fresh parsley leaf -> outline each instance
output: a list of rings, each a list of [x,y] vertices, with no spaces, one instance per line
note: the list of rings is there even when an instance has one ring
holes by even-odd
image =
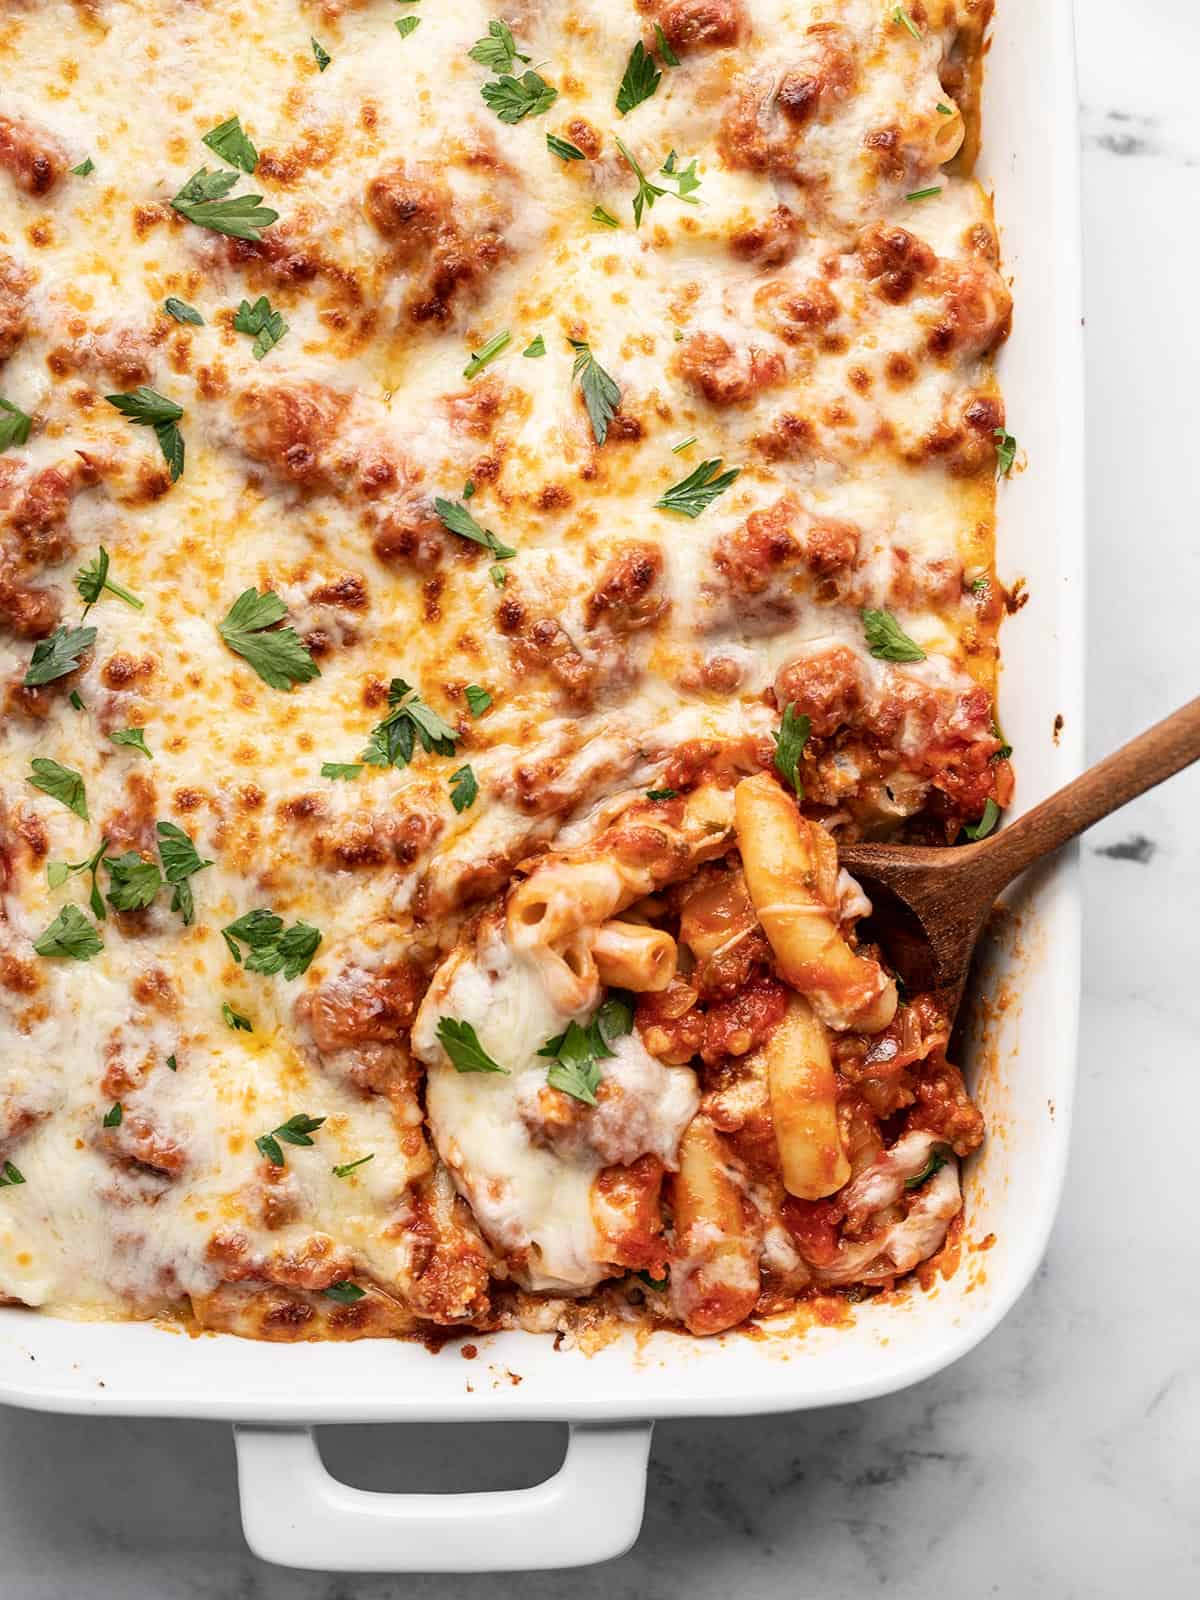
[[[499,589],[504,589],[507,579],[507,574],[503,566],[494,563],[489,569],[489,576],[495,587]]]
[[[540,115],[547,111],[557,98],[558,90],[550,85],[535,71],[528,70],[519,79],[506,75],[482,85],[481,94],[486,103],[504,123],[511,125],[530,115]]]
[[[475,1072],[508,1074],[508,1069],[503,1068],[490,1057],[480,1043],[474,1027],[471,1023],[443,1016],[439,1021],[436,1032],[436,1036],[456,1070],[461,1073]]]
[[[995,830],[1002,812],[996,801],[988,797],[981,818],[974,824],[964,826],[963,832],[970,841],[975,842],[987,837]]]
[[[942,102],[938,102],[936,106],[937,113],[944,116],[954,116],[954,109]]]
[[[469,56],[485,68],[498,74],[511,72],[515,62],[528,63],[531,58],[517,51],[511,31],[503,21],[493,20],[488,23],[488,35],[478,40],[468,52]]]
[[[657,52],[664,64],[672,68],[678,67],[680,63],[679,59],[667,39],[660,24],[655,22],[656,47]]]
[[[322,1126],[326,1118],[314,1118],[307,1114],[296,1114],[267,1134],[260,1136],[255,1140],[256,1147],[274,1166],[283,1166],[285,1161],[281,1143],[297,1147],[311,1147],[314,1142],[310,1135]]]
[[[173,1073],[178,1070],[177,1056],[173,1053],[166,1057],[166,1065]]]
[[[113,731],[109,736],[112,742],[118,745],[135,749],[148,759],[153,759],[153,755],[146,745],[144,731],[140,726]]]
[[[646,797],[654,802],[664,802],[672,800],[678,797],[678,791],[670,788],[665,788],[661,789],[653,789],[646,791]]]
[[[634,996],[623,990],[615,989],[610,991],[593,1019],[592,1029],[599,1029],[599,1038],[606,1044],[611,1044],[613,1040],[628,1034],[632,1031],[635,1011]]]
[[[123,1105],[117,1100],[105,1114],[103,1118],[103,1126],[107,1128],[119,1126],[123,1119]]]
[[[914,39],[920,41],[923,36],[920,30],[910,16],[904,5],[900,4],[895,6],[892,15],[893,22],[904,27]]]
[[[645,209],[653,207],[655,199],[666,194],[666,190],[650,183],[640,165],[619,136],[613,135],[622,157],[637,179],[638,187],[633,202],[633,209],[636,227],[640,227]]]
[[[85,705],[77,691],[72,690],[69,695],[69,702],[74,709],[78,711],[84,711]]]
[[[314,36],[309,36],[312,50],[319,72],[323,73],[331,63],[332,57]]]
[[[1010,476],[1018,446],[1016,438],[1003,428],[995,428],[994,433],[996,441],[997,476]]]
[[[410,15],[395,20],[394,26],[401,37],[407,37],[413,33],[420,24],[421,18],[415,15]]]
[[[105,590],[139,610],[144,608],[144,602],[110,577],[110,558],[105,548],[100,545],[98,555],[92,562],[80,569],[75,575],[75,585],[85,604],[84,617]]]
[[[618,228],[620,225],[617,219],[612,216],[601,205],[597,204],[591,214],[591,220],[610,228]]]
[[[22,684],[27,687],[38,687],[65,676],[78,668],[80,656],[94,644],[97,630],[91,627],[69,628],[62,624],[50,635],[36,644]]]
[[[97,874],[108,848],[108,842],[105,838],[91,858],[80,863],[48,863],[47,876],[49,887],[55,889],[61,887],[72,873],[88,870],[91,880],[89,902],[91,909],[98,920],[104,921],[107,915],[104,903],[97,884]]]
[[[477,353],[472,353],[463,373],[464,380],[472,380],[511,343],[512,333],[506,330],[490,339]]]
[[[663,76],[640,40],[634,46],[625,69],[616,97],[616,108],[623,115],[654,95]]]
[[[477,718],[489,709],[493,702],[493,697],[487,690],[476,685],[468,685],[465,690],[465,695],[470,713],[473,718]]]
[[[35,953],[47,958],[68,958],[85,961],[102,951],[103,944],[97,932],[77,906],[70,904],[63,907],[50,925],[34,942]]]
[[[310,965],[323,937],[319,930],[300,921],[285,931],[282,918],[266,909],[256,909],[223,928],[222,935],[235,961],[242,964],[241,944],[246,944],[249,953],[245,958],[246,971],[270,976],[281,972],[289,982],[303,974]]]
[[[321,672],[311,654],[291,627],[274,629],[286,614],[286,606],[280,597],[270,590],[259,593],[253,586],[239,595],[218,630],[228,647],[246,660],[259,676],[273,688],[288,691],[296,684],[307,682],[319,676]]]
[[[354,1161],[340,1165],[336,1165],[331,1168],[332,1174],[339,1178],[344,1178],[360,1167],[374,1159],[374,1151]]]
[[[32,425],[32,418],[10,402],[0,398],[0,453],[14,446],[23,446],[28,440]]]
[[[795,704],[789,701],[783,713],[780,731],[773,735],[776,747],[774,762],[776,769],[791,785],[799,799],[803,799],[804,791],[799,775],[799,763],[811,731],[811,719],[806,715],[796,715]]]
[[[931,1152],[925,1165],[921,1171],[905,1181],[904,1188],[910,1192],[919,1188],[946,1165],[946,1157],[936,1149]]]
[[[655,503],[656,508],[667,510],[695,519],[723,493],[729,488],[740,474],[741,468],[732,468],[722,473],[723,459],[717,458],[701,462],[687,477],[667,490]]]
[[[89,156],[77,165],[69,169],[70,174],[83,177],[89,176],[95,169],[94,160]]]
[[[909,202],[918,202],[941,194],[942,186],[934,185],[907,194],[905,199]]]
[[[640,1270],[634,1275],[649,1287],[660,1292],[665,1291],[669,1285],[669,1278],[657,1279],[653,1278],[647,1270]]]
[[[253,144],[242,128],[239,118],[236,114],[202,136],[202,142],[224,161],[248,174],[254,174],[258,161],[258,154]]]
[[[158,846],[164,878],[174,889],[170,910],[180,913],[186,927],[194,921],[194,901],[190,878],[213,863],[200,857],[193,842],[186,832],[171,822],[157,821]]]
[[[0,1171],[0,1188],[24,1184],[26,1181],[23,1175],[11,1161],[5,1160]]]
[[[602,1078],[594,1040],[577,1022],[572,1021],[563,1035],[556,1041],[555,1058],[547,1073],[547,1083],[582,1102],[593,1106],[597,1104],[596,1093]],[[547,1054],[550,1047],[548,1043],[539,1054]],[[606,1046],[603,1055],[612,1055]]]
[[[347,763],[325,762],[321,768],[321,776],[337,780],[352,780],[357,778],[362,770],[362,763]]]
[[[568,340],[575,353],[572,377],[579,378],[583,397],[596,444],[602,447],[607,439],[609,425],[621,401],[621,390],[609,373],[602,368],[594,356],[587,341]]]
[[[110,876],[110,888],[107,897],[108,903],[117,911],[142,910],[151,904],[163,884],[164,880],[157,864],[145,861],[136,851],[130,851],[118,857],[105,859],[105,864]]]
[[[458,732],[428,706],[403,679],[393,678],[389,687],[389,715],[372,729],[367,746],[359,760],[373,766],[403,768],[410,761],[417,742],[428,753],[455,755]]]
[[[289,328],[281,313],[271,307],[269,300],[264,294],[252,304],[243,298],[233,318],[234,330],[255,336],[252,352],[256,360],[260,360],[283,339]]]
[[[488,549],[498,561],[502,561],[514,558],[517,553],[516,549],[503,544],[494,533],[479,524],[465,505],[438,497],[434,500],[434,509],[442,524],[450,531]]]
[[[88,822],[89,818],[83,777],[80,773],[45,758],[32,758],[29,782],[35,788],[57,800],[82,819]]]
[[[47,881],[50,889],[54,890],[62,886],[69,878],[71,871],[71,865],[65,862],[49,862],[47,866]]]
[[[451,775],[451,799],[454,809],[460,814],[474,804],[478,794],[478,783],[470,764],[461,767]]]
[[[468,478],[464,484],[463,495],[463,500],[468,500],[472,498],[476,492],[476,487],[474,479]]]
[[[539,358],[546,355],[546,347],[543,335],[539,333],[521,354],[527,358]]]
[[[587,159],[584,151],[571,142],[553,134],[546,134],[546,140],[549,151],[564,161],[581,161]]]
[[[861,614],[866,639],[871,655],[877,659],[895,662],[916,662],[926,659],[926,653],[902,630],[893,614],[886,609],[876,610],[865,608]]]
[[[341,1280],[329,1286],[322,1291],[325,1296],[339,1303],[346,1304],[354,1303],[365,1296],[366,1291],[349,1280]],[[415,18],[402,19],[411,22],[415,26],[419,19]],[[398,21],[397,27],[401,26]]]
[[[699,204],[693,195],[700,186],[700,181],[696,171],[698,160],[695,156],[686,168],[677,164],[679,160],[676,151],[672,149],[660,171],[662,175],[674,180],[677,184],[676,197],[689,204]]]
[[[227,1002],[222,1002],[222,1016],[227,1026],[234,1031],[240,1031],[253,1032],[253,1026],[249,1018],[238,1012]],[[263,1141],[256,1141],[261,1150]],[[275,1164],[282,1165],[282,1156]]]
[[[259,242],[264,229],[278,220],[278,212],[261,205],[262,196],[257,194],[230,196],[227,191],[238,181],[237,173],[228,172],[210,173],[202,166],[170,201],[172,207],[189,221],[214,231],[250,242]]]
[[[145,385],[132,392],[107,395],[105,399],[134,424],[151,427],[154,431],[163,455],[167,462],[172,482],[177,481],[184,469],[185,448],[183,438],[176,423],[184,416],[183,408]]]

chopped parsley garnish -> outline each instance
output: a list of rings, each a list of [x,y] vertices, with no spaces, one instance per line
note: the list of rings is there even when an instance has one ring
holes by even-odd
[[[905,1181],[904,1188],[910,1192],[920,1187],[938,1172],[946,1165],[946,1158],[940,1151],[935,1149],[931,1152],[925,1165],[920,1172]]]
[[[653,1278],[647,1270],[640,1270],[634,1275],[652,1289],[661,1292],[667,1290],[669,1282],[668,1278],[658,1279]]]
[[[103,1118],[103,1127],[109,1128],[121,1125],[123,1118],[123,1105],[117,1100],[105,1114]]]
[[[669,488],[655,503],[656,508],[672,511],[694,519],[698,516],[732,485],[742,470],[736,467],[722,473],[723,462],[721,458],[704,461],[683,480]]]
[[[996,801],[989,797],[986,802],[984,810],[979,820],[974,824],[964,826],[963,832],[969,841],[976,842],[988,836],[995,830],[1002,812]]]
[[[18,1168],[10,1160],[5,1160],[0,1171],[0,1188],[24,1184],[26,1180]]]
[[[697,442],[697,436],[693,435],[688,437],[671,447],[673,453],[677,454],[689,448]]]
[[[799,775],[799,763],[811,732],[811,719],[806,715],[796,715],[795,704],[789,701],[783,713],[780,731],[773,735],[776,747],[774,762],[776,769],[791,785],[799,799],[804,799],[804,790]]]
[[[120,746],[132,748],[139,752],[148,759],[153,759],[153,755],[146,745],[144,731],[141,727],[130,727],[125,729],[113,731],[109,736],[112,742]]]
[[[410,15],[395,20],[394,26],[401,37],[407,37],[413,33],[420,24],[421,18],[415,15]]]
[[[15,446],[23,446],[28,440],[32,425],[32,418],[10,402],[0,398],[0,452]]]
[[[419,693],[401,678],[393,678],[389,686],[388,699],[391,709],[386,717],[372,729],[367,747],[360,758],[362,762],[373,766],[402,768],[410,762],[417,742],[428,753],[451,756],[456,753],[457,731],[424,702]]]
[[[564,161],[581,161],[587,159],[584,151],[571,142],[553,134],[546,134],[546,140],[549,151]]]
[[[71,874],[81,871],[89,872],[91,881],[89,903],[91,909],[98,920],[106,920],[107,912],[97,882],[99,867],[105,858],[109,842],[105,838],[91,858],[79,863],[53,862],[47,864],[47,879],[50,889],[57,889],[65,883]]]
[[[320,675],[319,667],[308,650],[291,627],[277,629],[273,626],[284,618],[287,608],[282,599],[271,590],[260,593],[253,586],[240,594],[217,629],[228,647],[243,658],[268,685],[279,690],[290,691],[294,685],[312,680]]]
[[[477,718],[487,711],[493,703],[493,697],[489,691],[477,685],[467,685],[464,691],[470,713],[473,718]]]
[[[202,142],[226,163],[252,175],[258,163],[258,155],[254,146],[242,128],[239,118],[236,114],[202,136]]]
[[[363,763],[348,763],[324,762],[321,768],[321,776],[336,780],[352,780],[357,778],[362,770]]]
[[[996,442],[997,475],[1008,477],[1011,473],[1018,446],[1015,437],[1001,427],[994,430]]]
[[[76,670],[79,665],[79,657],[95,643],[96,629],[91,627],[69,628],[62,624],[50,635],[35,645],[30,664],[22,681],[25,687],[38,687],[63,677]]]
[[[530,115],[540,115],[547,111],[557,98],[558,90],[550,85],[535,71],[527,70],[519,79],[506,75],[483,85],[480,92],[484,100],[505,124],[513,125]]]
[[[331,63],[332,57],[314,36],[310,36],[310,41],[314,58],[318,69],[322,74]]]
[[[83,711],[85,707],[84,703],[76,690],[72,690],[69,695],[69,702],[74,709],[78,711]]]
[[[640,40],[633,47],[616,95],[616,108],[623,115],[654,95],[663,76]]]
[[[88,810],[83,777],[80,773],[45,758],[32,758],[29,782],[35,788],[57,800],[85,821],[90,820]]]
[[[696,172],[698,158],[693,158],[687,167],[680,166],[676,151],[672,149],[660,170],[661,174],[676,181],[676,197],[690,204],[700,203],[692,196],[700,186],[700,180]]]
[[[97,557],[75,574],[75,586],[85,603],[84,616],[106,590],[136,609],[144,609],[144,602],[110,577],[110,558],[105,548],[100,545]]]
[[[47,958],[67,958],[84,961],[103,951],[103,944],[96,930],[76,905],[70,904],[63,907],[50,925],[34,942],[35,953]]]
[[[473,805],[478,795],[478,782],[469,763],[457,769],[451,776],[451,799],[454,809],[460,814]]]
[[[492,361],[502,353],[512,341],[511,331],[505,330],[491,339],[477,352],[472,353],[468,362],[463,371],[464,380],[472,380]]]
[[[143,384],[136,391],[107,395],[105,399],[134,424],[152,427],[167,465],[172,482],[177,481],[184,469],[185,453],[184,441],[177,425],[184,415],[183,408]]]
[[[600,366],[587,342],[570,339],[569,342],[576,353],[573,368],[573,378],[579,378],[583,397],[596,444],[602,447],[607,439],[609,425],[621,400],[621,390],[611,375]]]
[[[314,1142],[310,1135],[325,1123],[326,1117],[315,1118],[305,1113],[297,1113],[268,1133],[255,1139],[256,1148],[275,1166],[283,1166],[285,1161],[281,1143],[296,1147],[312,1147]]]
[[[906,195],[906,200],[910,202],[918,202],[941,194],[943,186],[935,185],[911,192]]]
[[[539,333],[521,354],[527,358],[539,358],[546,355],[546,345],[543,335]]]
[[[179,322],[199,326],[204,325],[204,318],[194,307],[176,297],[168,297],[164,302],[162,308],[164,312]]]
[[[591,220],[604,226],[615,229],[620,226],[619,221],[597,203],[591,214]]]
[[[270,976],[282,972],[286,979],[293,980],[307,971],[322,940],[319,929],[299,921],[285,931],[282,917],[266,909],[255,909],[222,928],[222,936],[235,961],[240,965],[244,962],[247,971]],[[243,957],[241,947],[244,943],[248,953]]]
[[[233,318],[233,327],[237,331],[254,336],[252,352],[256,360],[260,360],[283,339],[289,328],[281,313],[271,307],[268,297],[262,294],[253,304],[243,298]]]
[[[508,1074],[508,1070],[497,1064],[483,1048],[472,1024],[443,1016],[439,1021],[436,1032],[436,1036],[456,1070],[461,1073],[469,1072]]]
[[[446,529],[489,550],[498,561],[510,560],[517,555],[516,549],[503,544],[494,533],[479,524],[465,505],[438,497],[434,500],[434,510]]]
[[[374,1151],[354,1161],[340,1165],[336,1165],[331,1168],[332,1174],[339,1178],[345,1178],[360,1167],[374,1159]]]
[[[278,212],[261,204],[262,196],[257,194],[232,196],[227,192],[239,181],[237,172],[219,171],[211,173],[202,166],[170,201],[172,208],[191,222],[222,234],[251,242],[259,242],[264,229],[278,220]]]
[[[507,581],[507,574],[503,566],[496,564],[489,567],[489,576],[495,587],[499,589],[503,589]]]
[[[221,1010],[223,1019],[228,1027],[234,1031],[240,1031],[253,1032],[253,1025],[249,1018],[238,1012],[227,1002],[222,1002]],[[274,1164],[282,1165],[282,1158]],[[256,1141],[261,1149],[261,1141]]]
[[[612,991],[585,1028],[572,1021],[565,1032],[547,1041],[537,1054],[554,1060],[547,1073],[547,1083],[586,1104],[596,1105],[596,1091],[602,1079],[599,1061],[615,1056],[610,1042],[630,1031],[633,1025],[633,1005],[631,997],[621,991]]]
[[[900,627],[894,615],[886,609],[876,610],[864,608],[861,617],[870,654],[877,659],[895,662],[915,662],[925,660],[926,654]]]
[[[668,191],[650,183],[641,167],[626,145],[619,137],[613,135],[622,157],[636,178],[638,186],[633,202],[633,211],[635,219],[635,226],[640,227],[645,209],[652,208],[656,198],[666,195]]]
[[[213,863],[200,857],[193,842],[186,832],[173,823],[165,821],[157,821],[158,846],[164,877],[174,890],[170,909],[181,914],[185,926],[190,925],[194,918],[194,901],[190,878]]]
[[[666,802],[678,798],[678,791],[670,788],[646,790],[646,798],[654,802]]]
[[[350,1280],[339,1280],[322,1291],[325,1296],[339,1303],[346,1304],[354,1303],[365,1296],[367,1292]],[[401,20],[408,21],[415,27],[419,18],[407,18]],[[397,22],[397,28],[401,23]]]
[[[531,58],[517,51],[511,30],[503,21],[495,20],[488,22],[488,35],[478,40],[468,52],[470,57],[488,70],[499,74],[511,72],[516,61],[527,64]]]
[[[921,40],[923,36],[920,30],[910,16],[903,4],[895,6],[891,17],[895,23],[904,27],[915,40]]]
[[[118,857],[105,858],[104,864],[111,878],[107,901],[117,911],[131,911],[144,909],[151,904],[163,884],[164,880],[157,864],[145,861],[136,851],[129,851]]]
[[[89,176],[95,169],[94,160],[89,156],[77,165],[69,169],[70,173],[77,176],[84,177]]]
[[[173,1072],[178,1071],[178,1064],[176,1056],[172,1053],[166,1057],[166,1066]]]
[[[938,114],[946,116],[954,116],[953,108],[942,102],[938,102],[936,106],[936,110]]]

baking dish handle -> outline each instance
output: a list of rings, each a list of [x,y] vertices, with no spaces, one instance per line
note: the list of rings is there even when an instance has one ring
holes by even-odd
[[[612,1559],[630,1548],[641,1529],[652,1422],[571,1424],[565,1460],[556,1474],[537,1486],[515,1490],[460,1494],[393,1494],[357,1489],[335,1479],[322,1463],[312,1428],[239,1425],[234,1427],[243,1528],[250,1548],[262,1559],[289,1567],[335,1571],[427,1572],[491,1572],[580,1566]]]

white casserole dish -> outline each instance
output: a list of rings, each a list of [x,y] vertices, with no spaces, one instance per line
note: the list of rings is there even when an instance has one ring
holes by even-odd
[[[992,1135],[965,1175],[967,1239],[996,1238],[993,1248],[967,1253],[955,1278],[897,1304],[859,1306],[854,1326],[754,1339],[735,1334],[706,1342],[665,1334],[614,1344],[593,1356],[554,1349],[551,1340],[518,1333],[478,1338],[474,1362],[404,1343],[268,1345],[215,1335],[192,1339],[154,1325],[73,1323],[7,1309],[0,1318],[0,1400],[53,1411],[234,1420],[236,1424],[244,1530],[257,1555],[287,1565],[338,1570],[504,1570],[579,1565],[614,1557],[631,1544],[640,1526],[652,1418],[787,1411],[864,1399],[914,1384],[959,1358],[989,1333],[1027,1286],[1046,1245],[1064,1173],[1074,1076],[1078,1004],[1079,914],[1076,857],[1071,853],[1023,884],[986,955],[982,991],[1010,1003],[977,1012],[967,1067]],[[1028,457],[1028,468],[1000,487],[999,568],[1006,580],[1027,579],[1030,602],[1002,633],[1004,733],[1016,749],[1018,810],[1027,808],[1078,772],[1083,737],[1083,407],[1076,94],[1071,0],[1001,0],[986,75],[982,179],[995,190],[1005,261],[1017,295],[1014,333],[1000,360],[1010,426]],[[381,1495],[347,1488],[325,1473],[311,1430],[318,1423],[554,1419],[572,1424],[567,1459],[556,1477],[534,1489],[462,1496]]]

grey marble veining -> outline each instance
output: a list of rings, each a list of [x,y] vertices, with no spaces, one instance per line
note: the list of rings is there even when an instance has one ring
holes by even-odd
[[[916,1389],[866,1405],[768,1419],[661,1424],[655,1440],[646,1523],[638,1547],[617,1563],[582,1573],[485,1578],[342,1578],[269,1569],[248,1554],[240,1536],[230,1432],[221,1425],[85,1420],[0,1411],[0,1597],[10,1600],[367,1600],[396,1595],[462,1600],[573,1595],[582,1600],[811,1596],[835,1600],[879,1593],[920,1600],[948,1585],[962,1596],[1191,1600],[1200,1592],[1200,1289],[1192,1218],[1195,1141],[1189,1108],[1200,1063],[1195,902],[1200,885],[1200,775],[1192,773],[1099,828],[1085,849],[1085,993],[1078,1111],[1066,1195],[1046,1260],[1033,1286],[994,1337],[956,1366]],[[1200,367],[1195,264],[1200,238],[1200,109],[1195,90],[1200,11],[1191,0],[1078,0],[1082,84],[1090,463],[1089,753],[1097,756],[1196,689],[1200,490],[1195,373]],[[553,1469],[562,1443],[556,1428],[331,1430],[326,1452],[338,1473],[371,1487],[483,1487],[536,1481]]]

